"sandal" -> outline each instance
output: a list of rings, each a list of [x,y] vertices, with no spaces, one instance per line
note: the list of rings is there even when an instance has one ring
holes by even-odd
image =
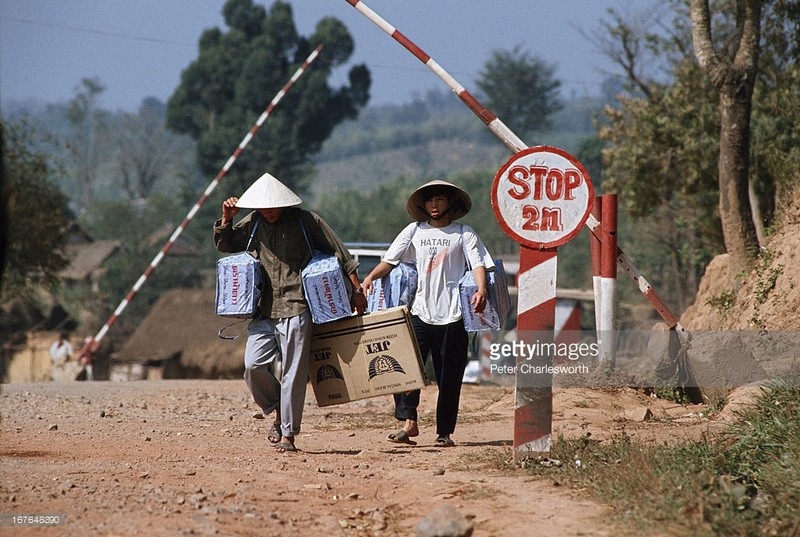
[[[267,438],[269,442],[275,444],[279,443],[282,437],[282,434],[280,430],[280,423],[276,421],[272,425],[267,434]]]
[[[289,452],[294,452],[299,451],[294,444],[290,442],[279,442],[274,447],[275,451],[280,453]]]
[[[455,443],[451,438],[443,436],[439,436],[435,441],[434,444],[435,446],[444,447],[450,447],[455,446]]]
[[[394,433],[390,434],[388,437],[389,442],[411,445],[416,445],[416,442],[412,441],[407,431],[401,429]]]

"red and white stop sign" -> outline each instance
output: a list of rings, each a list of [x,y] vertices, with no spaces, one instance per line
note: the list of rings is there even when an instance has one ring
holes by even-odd
[[[524,149],[513,155],[500,169],[494,177],[491,194],[491,202],[496,218],[507,235],[519,243],[532,248],[555,248],[569,241],[578,233],[590,214],[594,193],[589,175],[577,159],[563,150],[548,146],[537,146]]]

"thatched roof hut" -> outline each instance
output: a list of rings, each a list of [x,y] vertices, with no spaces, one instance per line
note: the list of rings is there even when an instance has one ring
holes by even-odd
[[[160,367],[164,378],[241,378],[243,371],[243,356],[246,339],[247,319],[225,331],[227,335],[242,335],[233,341],[220,339],[217,331],[239,319],[227,319],[216,315],[214,310],[215,290],[175,289],[165,293],[152,308],[149,314],[126,342],[122,348],[111,356],[112,367],[116,364],[141,364],[151,367]]]
[[[106,259],[118,251],[122,242],[118,240],[101,240],[97,241],[67,244],[65,248],[65,254],[71,264],[58,274],[62,279],[75,282],[85,282],[96,283],[104,271],[102,265]]]

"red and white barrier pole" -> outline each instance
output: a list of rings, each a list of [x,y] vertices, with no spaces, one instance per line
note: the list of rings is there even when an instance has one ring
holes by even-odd
[[[189,212],[139,278],[127,295],[95,336],[87,339],[79,354],[79,359],[91,356],[96,353],[102,340],[150,275],[160,263],[163,258],[186,227],[220,182],[262,125],[283,97],[321,52],[324,45],[320,44],[309,55],[304,62],[295,72],[286,84],[280,89],[215,177]]]
[[[675,329],[682,340],[687,341],[691,339],[691,335],[681,324],[678,318],[669,308],[660,296],[652,287],[647,279],[638,269],[623,250],[618,246],[616,252],[617,263],[633,281],[639,290],[651,304],[664,321],[671,329]],[[593,235],[597,236],[601,236],[601,222],[591,214],[586,223]]]
[[[601,305],[599,327],[599,359],[603,364],[612,369],[615,365],[616,337],[616,298],[617,276],[616,262],[617,242],[617,196],[612,193],[601,196],[602,202],[601,212],[600,269]]]

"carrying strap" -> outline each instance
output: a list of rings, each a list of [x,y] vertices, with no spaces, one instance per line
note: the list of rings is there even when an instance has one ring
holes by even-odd
[[[261,221],[261,215],[256,210],[256,221],[252,228],[247,244],[245,248],[245,252],[249,252],[252,243],[257,229]]]
[[[218,332],[218,338],[226,340],[234,340],[241,336],[245,331],[247,327],[238,334],[234,336],[224,335],[223,332],[228,329],[240,323],[247,321],[249,322],[252,319],[247,318],[241,319],[236,321],[221,328]]]
[[[307,232],[304,224],[303,223],[302,216],[301,214],[298,218],[304,238],[309,249],[309,251],[312,257],[313,257],[314,253],[314,249],[313,249],[309,240]]]

